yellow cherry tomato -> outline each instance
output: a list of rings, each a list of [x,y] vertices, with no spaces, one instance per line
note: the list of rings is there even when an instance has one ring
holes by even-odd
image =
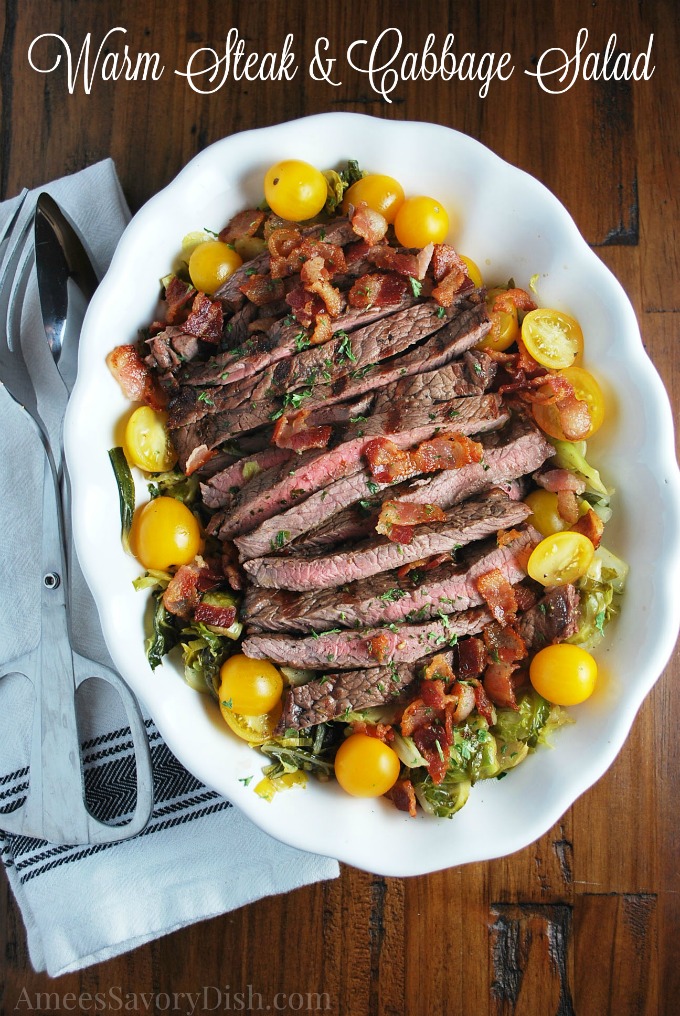
[[[300,160],[284,160],[271,167],[265,175],[264,184],[265,199],[274,213],[283,218],[295,222],[307,220],[318,214],[325,205],[328,193],[326,180],[322,173],[312,165]]]
[[[568,524],[560,515],[558,509],[558,498],[556,493],[543,489],[537,489],[529,494],[523,501],[531,508],[532,514],[526,521],[532,525],[545,537],[564,530],[568,528]]]
[[[540,365],[552,370],[567,368],[576,362],[583,352],[583,334],[579,323],[573,318],[566,314],[556,310],[545,308],[537,308],[527,313],[522,321],[521,334],[522,340],[528,352]]]
[[[271,712],[258,716],[248,716],[234,712],[224,701],[220,700],[220,706],[222,717],[233,732],[241,739],[255,745],[261,745],[272,738],[282,712],[282,706],[280,702]]]
[[[485,337],[476,344],[477,349],[489,349],[501,352],[509,348],[520,337],[520,332],[517,308],[513,305],[509,311],[503,310],[492,310],[497,296],[506,291],[504,287],[496,287],[489,290],[486,300],[488,310],[491,321],[491,328]]]
[[[598,671],[595,659],[585,650],[578,646],[564,643],[545,647],[536,654],[530,665],[530,681],[537,692],[544,698],[557,705],[568,706],[579,704],[589,698],[595,687]]]
[[[167,413],[155,411],[150,406],[140,406],[130,415],[125,429],[124,448],[127,460],[146,472],[161,472],[171,469],[177,460],[177,455],[170,441],[167,426]]]
[[[347,215],[350,205],[357,206],[360,202],[365,201],[369,208],[382,214],[389,224],[393,223],[397,213],[404,201],[404,191],[398,181],[389,176],[378,174],[370,174],[355,182],[346,192],[342,204],[342,213]]]
[[[203,545],[199,523],[191,511],[180,501],[172,497],[161,496],[140,507],[135,514],[131,535],[131,544],[135,555],[146,569],[159,570],[166,570],[171,567],[190,563],[201,550]]]
[[[226,702],[234,712],[248,716],[257,716],[270,713],[281,699],[283,688],[283,678],[278,669],[269,661],[248,658],[241,653],[228,658],[222,665],[220,672],[221,683],[219,693],[220,701]]]
[[[458,255],[465,264],[467,269],[467,273],[469,277],[474,284],[475,288],[481,288],[483,285],[483,281],[480,269],[476,263],[470,258],[464,255]]]
[[[440,243],[444,241],[447,235],[449,227],[449,218],[446,210],[441,203],[433,198],[425,196],[419,196],[406,199],[398,210],[394,223],[394,227],[397,239],[402,246],[410,248],[421,248],[430,243]]]
[[[198,244],[193,250],[189,259],[189,273],[192,283],[198,290],[207,294],[213,294],[243,262],[238,253],[225,243],[218,240],[211,240]]]
[[[377,738],[361,733],[357,733],[349,736],[341,745],[336,754],[335,761],[335,774],[339,784],[350,795],[360,797],[377,797],[386,793],[395,783],[399,776],[400,768],[400,761],[394,750]]]
[[[585,574],[593,559],[594,547],[591,541],[585,536],[577,532],[563,531],[547,536],[534,548],[528,562],[527,571],[531,578],[545,586],[558,586],[572,583]]]
[[[591,421],[589,430],[583,436],[583,440],[590,438],[602,425],[605,415],[604,397],[598,383],[592,374],[577,365],[554,372],[559,376],[563,377],[572,383],[576,399],[587,402]],[[567,440],[561,425],[559,413],[555,406],[550,404],[546,405],[536,404],[531,408],[535,419],[541,429],[550,436],[559,440]]]

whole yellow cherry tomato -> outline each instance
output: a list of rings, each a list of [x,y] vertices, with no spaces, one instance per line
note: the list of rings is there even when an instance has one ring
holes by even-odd
[[[397,239],[402,246],[410,248],[421,248],[430,243],[440,243],[444,241],[447,235],[449,227],[449,218],[446,210],[441,203],[433,198],[425,196],[419,196],[406,199],[398,210],[394,223],[394,227]]]
[[[146,472],[161,472],[171,469],[177,460],[177,455],[170,441],[167,426],[167,413],[153,410],[150,406],[141,406],[133,411],[126,424],[124,440],[124,448],[127,460]]]
[[[283,218],[295,222],[307,220],[318,214],[325,205],[328,193],[326,179],[320,171],[310,164],[300,160],[284,160],[271,167],[265,175],[264,184],[265,199],[274,213]]]
[[[377,797],[386,793],[395,783],[399,776],[400,768],[400,761],[394,750],[377,738],[361,733],[356,733],[349,736],[341,745],[336,754],[335,761],[335,774],[339,784],[350,795],[360,797]]]
[[[353,184],[345,193],[342,205],[342,213],[347,215],[350,205],[357,206],[360,202],[365,201],[369,208],[382,214],[388,223],[393,223],[399,209],[404,201],[404,192],[399,182],[390,176],[378,174],[368,174]]]
[[[558,499],[556,493],[543,489],[538,489],[531,492],[523,501],[532,509],[532,515],[527,519],[527,523],[532,525],[545,537],[564,530],[568,528],[568,524],[560,515],[558,509]]]
[[[271,662],[264,660],[252,659],[242,654],[237,654],[228,658],[222,665],[220,672],[221,683],[219,693],[220,701],[228,703],[228,708],[239,714],[254,716],[270,713],[281,699],[283,688],[283,681],[281,673]]]
[[[576,398],[588,404],[590,416],[590,428],[583,436],[584,441],[590,438],[602,425],[605,415],[604,397],[598,383],[591,373],[578,366],[573,366],[555,372],[558,376],[565,377],[573,386]],[[559,440],[568,440],[562,428],[558,411],[553,404],[536,404],[531,408],[535,419],[541,429],[550,436]]]
[[[537,308],[527,313],[522,321],[521,336],[528,353],[541,365],[549,369],[557,370],[570,367],[581,357],[583,350],[583,334],[579,323],[573,318],[566,314],[556,310],[545,308]]]
[[[207,294],[213,294],[243,262],[239,254],[228,245],[218,240],[211,240],[198,244],[193,250],[189,259],[189,273],[192,283],[198,290]]]
[[[574,582],[586,572],[593,558],[594,552],[593,543],[585,536],[577,532],[563,531],[547,536],[535,547],[528,561],[527,570],[531,578],[545,586],[559,586]]]
[[[131,543],[134,554],[146,569],[159,570],[166,570],[171,567],[190,563],[201,550],[203,545],[199,523],[191,511],[180,501],[173,497],[161,496],[147,503],[136,511],[131,534]]]
[[[578,646],[564,643],[545,647],[535,655],[530,665],[530,680],[534,688],[542,697],[555,704],[565,706],[576,705],[586,700],[592,693],[596,685],[598,671],[596,662],[589,652]]]
[[[228,707],[226,701],[220,700],[220,709],[223,718],[232,731],[241,739],[255,745],[261,745],[272,738],[282,712],[282,706],[280,702],[271,712],[258,716],[249,716],[237,713]]]

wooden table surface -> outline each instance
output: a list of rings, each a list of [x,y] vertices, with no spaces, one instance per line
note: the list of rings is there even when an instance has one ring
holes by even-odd
[[[678,181],[680,174],[680,36],[676,0],[575,0],[571,2],[468,0],[424,3],[255,0],[248,2],[183,2],[6,0],[2,29],[0,191],[2,198],[112,155],[133,211],[164,185],[204,146],[233,132],[327,110],[359,111],[387,118],[431,120],[465,131],[545,183],[565,204],[589,243],[621,281],[636,308],[645,344],[677,409],[680,394],[680,367],[674,350],[680,303]],[[166,937],[119,959],[52,981],[31,971],[21,921],[4,877],[0,925],[2,1012],[15,1012],[21,991],[101,991],[116,983],[135,991],[189,991],[211,983],[258,991],[266,1003],[280,991],[291,995],[290,1012],[308,992],[324,992],[332,1013],[605,1016],[680,1012],[680,859],[678,833],[680,696],[677,654],[640,710],[628,741],[610,771],[539,841],[511,857],[409,879],[375,877],[343,866],[340,879],[269,899]],[[478,97],[479,82],[437,80],[399,83],[387,104],[364,75],[342,64],[341,87],[311,80],[304,68],[292,82],[230,82],[214,95],[196,95],[172,69],[185,66],[189,52],[202,44],[221,49],[232,25],[254,50],[280,50],[286,32],[294,32],[295,50],[310,60],[316,38],[326,36],[339,59],[353,39],[375,40],[385,27],[400,27],[406,48],[419,50],[430,30],[441,44],[447,30],[455,33],[455,52],[511,52],[516,69],[508,82],[492,81],[487,98]],[[89,95],[80,82],[69,95],[63,69],[41,76],[27,65],[27,50],[34,37],[52,31],[68,40],[76,57],[88,31],[95,46],[113,26],[125,26],[130,51],[159,51],[168,70],[158,81],[94,81]],[[562,95],[547,94],[524,72],[543,51],[559,45],[573,54],[578,29],[589,29],[587,50],[602,53],[612,32],[617,34],[617,51],[643,52],[654,34],[649,81],[579,80]]]

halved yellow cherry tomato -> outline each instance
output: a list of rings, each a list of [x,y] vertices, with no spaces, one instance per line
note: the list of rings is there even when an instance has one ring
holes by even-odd
[[[449,216],[442,204],[433,198],[425,196],[419,196],[406,199],[398,210],[394,223],[394,227],[397,239],[402,246],[412,248],[421,248],[430,243],[440,243],[444,241],[447,235],[449,227]]]
[[[296,222],[310,219],[320,212],[327,200],[327,182],[321,171],[308,163],[300,160],[284,160],[271,167],[265,175],[264,184],[265,199],[274,213],[288,220]]]
[[[133,411],[126,424],[124,440],[124,448],[127,460],[146,472],[161,472],[171,469],[177,460],[177,455],[170,441],[167,426],[167,413],[153,410],[150,406],[141,406]]]
[[[534,688],[542,697],[555,704],[565,706],[576,705],[586,700],[592,694],[596,684],[598,671],[596,662],[589,652],[578,646],[564,643],[545,647],[535,655],[530,665],[530,679]]]
[[[588,538],[578,532],[564,531],[547,536],[533,550],[528,562],[527,571],[531,578],[545,586],[559,586],[574,582],[586,572],[594,556],[594,546]]]
[[[234,712],[224,701],[220,700],[220,709],[223,718],[232,731],[241,739],[255,745],[261,745],[272,738],[282,712],[282,706],[280,702],[271,712],[258,716],[248,716]]]
[[[339,784],[350,795],[360,797],[378,797],[390,790],[398,778],[400,770],[400,761],[394,750],[377,738],[361,733],[357,733],[349,736],[338,749],[335,759],[335,774]]]
[[[360,202],[365,201],[369,208],[382,214],[388,223],[393,223],[397,213],[404,201],[404,192],[400,183],[390,176],[379,174],[368,174],[353,184],[345,193],[342,204],[342,213],[347,215],[350,205],[357,206]]]
[[[193,285],[199,290],[207,294],[213,294],[243,262],[238,253],[225,243],[218,240],[210,240],[199,244],[194,248],[189,259],[189,274]]]
[[[464,255],[458,255],[465,264],[467,269],[467,273],[476,288],[481,288],[483,284],[481,272],[477,264],[470,258]]]
[[[581,357],[583,350],[583,334],[579,323],[573,318],[562,312],[547,308],[537,308],[527,313],[522,321],[521,334],[522,340],[528,352],[540,365],[552,370],[557,370],[570,367]]]
[[[563,377],[572,383],[577,400],[588,402],[591,423],[588,431],[583,436],[583,440],[590,438],[602,425],[605,415],[604,397],[598,383],[592,374],[577,365],[554,372],[559,376]],[[546,405],[536,404],[531,408],[535,419],[544,432],[558,440],[568,440],[562,428],[559,413],[555,406],[550,404]]]
[[[220,701],[226,702],[234,712],[248,716],[257,716],[270,713],[281,699],[283,688],[283,679],[281,673],[271,662],[264,660],[252,659],[242,654],[237,654],[228,658],[222,665],[220,671],[221,683],[219,693]]]
[[[527,519],[527,523],[532,525],[545,537],[564,530],[568,528],[568,524],[560,515],[558,509],[558,499],[556,493],[543,489],[537,489],[529,494],[523,501],[532,509],[532,515]]]
[[[503,310],[493,310],[493,306],[497,296],[506,291],[504,287],[495,287],[488,291],[486,301],[491,321],[491,329],[484,338],[477,343],[475,348],[482,349],[489,349],[501,352],[506,350],[519,338],[520,332],[517,308],[513,305],[509,311]]]
[[[131,535],[131,546],[136,557],[146,569],[159,570],[166,570],[171,567],[190,563],[201,550],[203,545],[199,523],[189,508],[176,498],[161,496],[147,503],[137,510],[134,517]]]

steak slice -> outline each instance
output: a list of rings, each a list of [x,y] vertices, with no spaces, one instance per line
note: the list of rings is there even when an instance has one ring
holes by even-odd
[[[250,377],[217,388],[203,389],[186,385],[169,401],[168,422],[171,429],[189,425],[206,416],[238,410],[246,404],[270,402],[302,387],[315,385],[320,377],[326,384],[398,354],[444,326],[450,319],[450,311],[443,317],[438,316],[436,301],[428,300],[367,325],[349,335],[337,333],[325,343],[305,349],[278,361]],[[293,325],[283,326],[287,331],[300,330]]]
[[[523,614],[519,621],[519,632],[529,648],[536,651],[547,645],[565,641],[577,632],[580,622],[580,594],[573,584],[550,588],[539,602]]]
[[[497,546],[495,541],[469,555],[462,563],[447,562],[427,573],[411,572],[400,580],[395,572],[383,573],[340,588],[323,589],[300,594],[285,590],[265,590],[255,586],[248,586],[243,611],[249,632],[274,631],[290,631],[311,632],[336,627],[374,626],[404,621],[425,621],[442,614],[446,615],[481,604],[483,600],[476,586],[476,579],[497,567],[513,586],[526,578],[525,564],[527,552],[540,541],[540,535],[530,526],[517,539],[502,547]]]
[[[327,674],[320,680],[312,680],[303,685],[286,689],[283,696],[283,711],[275,732],[279,736],[283,736],[287,730],[300,730],[345,716],[350,712],[354,712],[394,701],[415,678],[420,670],[420,665],[402,664],[391,667],[377,667]]]
[[[442,553],[448,553],[462,546],[491,535],[499,529],[520,525],[532,512],[525,503],[510,500],[505,493],[495,488],[481,498],[464,502],[447,512],[447,521],[416,526],[412,542],[406,545],[392,542],[385,537],[379,537],[316,559],[285,557],[264,557],[245,562],[244,568],[254,583],[264,587],[302,591],[336,587]]]
[[[371,416],[367,421],[348,425],[336,448],[301,454],[294,470],[284,468],[277,477],[261,474],[257,488],[250,485],[242,497],[237,497],[229,512],[219,512],[210,520],[209,531],[223,539],[229,539],[251,530],[260,523],[289,507],[302,497],[306,497],[340,478],[357,472],[362,466],[361,458],[366,444],[376,436],[388,434],[393,442],[403,449],[430,438],[439,432],[472,435],[499,427],[507,420],[507,414],[502,408],[500,396],[491,394],[432,405],[410,404],[401,412]]]
[[[246,656],[258,659],[268,659],[279,664],[315,670],[371,668],[403,663],[414,663],[456,642],[458,638],[479,633],[492,619],[486,608],[479,607],[420,625],[395,625],[394,629],[376,628],[361,631],[335,630],[304,637],[282,634],[263,634],[250,637],[243,641],[243,651]]]

